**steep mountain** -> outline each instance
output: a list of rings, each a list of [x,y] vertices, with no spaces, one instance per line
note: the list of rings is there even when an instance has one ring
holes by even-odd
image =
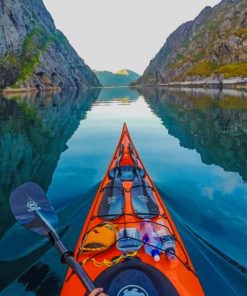
[[[237,82],[247,83],[247,0],[223,0],[213,8],[207,7],[197,16],[195,20],[184,23],[174,32],[169,36],[166,42],[159,52],[151,62],[137,83],[146,84],[180,83],[185,81],[195,83],[232,83]]]
[[[132,71],[126,69],[122,69],[114,73],[107,71],[95,71],[96,74],[100,82],[103,86],[109,86],[107,87],[114,86],[127,86],[136,81],[140,76],[140,75]]]
[[[42,0],[0,0],[0,88],[9,87],[13,89],[39,89],[78,87],[83,88],[88,87],[99,86],[99,82],[96,76],[92,71],[77,54],[63,34],[56,28],[51,16],[45,7]]]

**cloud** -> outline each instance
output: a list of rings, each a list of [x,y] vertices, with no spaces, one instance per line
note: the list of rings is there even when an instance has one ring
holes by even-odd
[[[216,167],[215,170],[216,175],[220,177],[221,181],[218,185],[218,189],[222,191],[225,194],[230,194],[234,192],[239,186],[240,180],[242,184],[242,182],[240,177],[237,173],[229,172],[224,171],[222,168],[218,167]]]
[[[214,192],[213,188],[209,187],[204,187],[202,190],[202,196],[206,197],[210,200],[213,200],[214,198]]]

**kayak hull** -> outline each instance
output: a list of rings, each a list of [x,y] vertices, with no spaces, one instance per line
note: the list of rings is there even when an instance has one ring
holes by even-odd
[[[82,230],[75,249],[74,256],[77,261],[81,263],[85,262],[84,268],[90,277],[98,287],[103,287],[109,296],[123,296],[132,289],[136,291],[136,295],[159,296],[168,295],[199,296],[204,295],[203,290],[186,249],[171,217],[164,203],[153,182],[143,164],[132,140],[126,124],[124,124],[121,136],[112,159],[101,184],[93,202]],[[159,214],[152,217],[152,222],[162,219],[175,239],[176,251],[176,258],[171,261],[162,253],[160,262],[155,262],[152,256],[146,254],[143,247],[134,255],[124,260],[114,261],[117,258],[121,258],[121,252],[114,246],[103,252],[96,255],[94,260],[88,260],[90,255],[81,254],[80,248],[85,237],[89,230],[95,227],[105,221],[104,217],[99,217],[98,213],[105,188],[110,181],[110,172],[116,167],[120,148],[123,144],[123,154],[121,160],[121,166],[127,166],[134,167],[134,162],[130,153],[129,144],[131,144],[138,161],[138,167],[143,171],[144,179],[152,190],[154,200],[157,205],[159,210]],[[124,192],[124,205],[123,214],[111,221],[120,228],[127,223],[129,227],[137,227],[143,220],[141,216],[136,214],[132,203],[132,191],[133,181],[122,181]],[[86,295],[86,291],[83,285],[74,273],[69,268],[61,292],[62,296],[75,295]],[[143,284],[150,281],[149,288],[144,288]],[[143,282],[132,282],[136,278],[141,278]],[[123,281],[118,287],[115,285]],[[110,262],[114,262],[111,267]]]

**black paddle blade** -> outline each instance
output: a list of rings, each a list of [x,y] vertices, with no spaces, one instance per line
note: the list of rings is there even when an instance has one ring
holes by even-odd
[[[122,215],[123,214],[124,200],[124,192],[121,180],[118,178],[109,182],[104,190],[103,196],[98,210],[98,215],[106,220],[111,220],[116,219]]]
[[[152,187],[151,189],[147,182],[139,177],[136,177],[134,180],[131,191],[131,194],[132,206],[136,215],[142,219],[151,218],[158,216],[160,213],[159,208],[153,194]]]
[[[13,213],[16,219],[20,224],[33,231],[41,235],[46,236],[50,230],[56,229],[57,225],[57,217],[55,213],[54,209],[50,204],[42,188],[38,185],[32,182],[28,182],[18,187],[11,193],[10,198],[10,206]]]

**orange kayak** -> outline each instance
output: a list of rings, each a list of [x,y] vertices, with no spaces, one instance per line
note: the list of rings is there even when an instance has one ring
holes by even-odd
[[[126,124],[124,124],[120,139],[112,159],[91,207],[74,252],[74,257],[84,268],[97,287],[103,287],[108,296],[163,296],[167,295],[200,296],[204,293],[189,256],[173,221],[162,199],[144,166],[132,141]],[[76,275],[69,269],[66,276],[61,293],[62,296],[87,295],[85,288]],[[103,224],[107,231],[100,233]],[[114,231],[108,233],[110,225]],[[157,236],[160,240],[158,243]]]

